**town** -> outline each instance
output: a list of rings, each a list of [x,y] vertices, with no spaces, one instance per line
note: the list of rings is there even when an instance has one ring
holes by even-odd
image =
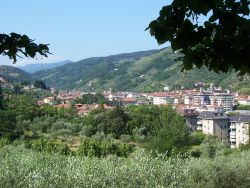
[[[243,110],[237,109],[237,106],[250,106],[250,96],[245,95],[241,95],[237,92],[232,92],[226,89],[214,86],[213,84],[208,85],[208,84],[200,82],[201,83],[195,83],[196,88],[191,90],[177,90],[171,91],[169,86],[164,87],[162,92],[147,93],[125,92],[112,92],[111,89],[102,93],[106,101],[102,104],[98,104],[94,102],[90,104],[84,103],[85,104],[75,102],[84,95],[96,95],[96,92],[89,93],[77,91],[66,91],[56,94],[55,89],[51,88],[51,92],[55,95],[38,101],[39,106],[40,105],[48,104],[58,108],[70,108],[74,107],[79,115],[80,116],[86,116],[92,109],[99,108],[111,109],[116,106],[139,105],[170,105],[182,116],[183,116],[190,131],[201,131],[205,134],[214,135],[223,142],[230,144],[230,148],[237,148],[242,144],[247,144],[249,141],[249,132],[250,110]],[[27,90],[31,88],[23,88]]]

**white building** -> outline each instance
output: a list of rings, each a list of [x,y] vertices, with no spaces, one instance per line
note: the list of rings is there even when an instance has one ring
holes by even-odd
[[[247,144],[249,141],[249,131],[250,115],[235,115],[237,116],[232,116],[230,119],[230,140],[231,148],[237,148],[242,144]]]
[[[154,94],[153,97],[153,104],[156,105],[172,104],[174,100],[169,94],[165,93],[156,93],[158,94]]]
[[[217,93],[211,94],[208,93],[204,94],[199,94],[193,95],[193,104],[198,105],[212,105],[219,106],[223,107],[223,110],[226,111],[231,111],[233,109],[234,101],[234,96],[233,94],[223,93]]]
[[[125,97],[130,98],[140,98],[140,94],[138,93],[134,93],[130,92],[126,94],[128,95]]]
[[[220,94],[214,94],[210,96],[211,104],[219,106],[222,106],[225,111],[231,111],[233,109],[234,101],[234,96],[235,95],[226,93],[222,93]]]

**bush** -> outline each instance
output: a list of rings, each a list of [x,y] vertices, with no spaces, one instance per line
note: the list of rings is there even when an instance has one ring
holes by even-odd
[[[120,157],[128,157],[129,154],[133,152],[133,148],[131,145],[125,144],[116,144],[109,142],[102,142],[92,139],[83,139],[79,148],[77,152],[79,156],[80,155],[95,157],[106,157],[106,156],[111,154],[116,155]]]
[[[199,131],[194,131],[196,132],[192,132],[191,137],[191,144],[194,145],[200,145],[206,137],[206,136],[203,132]]]
[[[0,148],[1,148],[11,143],[10,142],[7,138],[1,138],[0,141]]]
[[[40,152],[51,153],[55,153],[67,155],[71,153],[69,148],[66,144],[58,143],[54,141],[50,140],[39,139],[34,141],[33,140],[31,148],[35,150]]]

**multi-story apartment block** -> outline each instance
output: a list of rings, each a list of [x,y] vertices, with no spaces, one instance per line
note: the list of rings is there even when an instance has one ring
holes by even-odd
[[[233,110],[234,100],[234,96],[233,94],[225,93],[221,93],[217,94],[217,93],[212,95],[211,94],[210,99],[213,104],[213,105],[222,106],[224,111],[231,111]]]
[[[229,120],[228,116],[221,112],[215,111],[205,111],[201,112],[197,118],[198,118],[198,123],[197,121],[198,126],[197,130],[202,130],[203,133],[206,134],[214,135],[219,139],[224,142],[227,143],[229,142]]]
[[[250,115],[238,115],[230,117],[230,140],[231,148],[238,148],[241,144],[245,144],[249,143],[249,129],[250,119]]]
[[[210,94],[212,93],[208,93],[204,94],[199,94],[193,95],[193,104],[196,105],[209,105],[220,106],[222,107],[224,111],[232,111],[234,103],[234,95],[229,93],[216,93]]]

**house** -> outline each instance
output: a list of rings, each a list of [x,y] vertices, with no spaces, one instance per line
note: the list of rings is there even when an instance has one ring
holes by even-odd
[[[238,115],[237,115],[230,117],[230,140],[231,148],[238,148],[241,144],[245,144],[249,143],[249,131],[250,119],[250,115],[244,115],[240,114]]]
[[[122,105],[124,106],[129,105],[136,105],[137,104],[137,100],[135,98],[131,98],[127,97],[128,98],[124,98],[120,99],[121,106]]]
[[[202,111],[197,118],[198,118],[198,123],[197,121],[198,127],[197,129],[202,131],[205,134],[213,135],[215,136],[222,141],[226,143],[229,143],[229,120],[228,116],[221,112],[217,111]]]
[[[73,106],[70,104],[57,104],[59,105],[55,105],[55,107],[60,108],[71,108]]]
[[[250,105],[250,96],[239,96],[238,99],[238,103],[242,105]]]
[[[47,98],[43,99],[43,102],[46,104],[53,105],[57,104],[56,103],[55,97],[45,97]]]

